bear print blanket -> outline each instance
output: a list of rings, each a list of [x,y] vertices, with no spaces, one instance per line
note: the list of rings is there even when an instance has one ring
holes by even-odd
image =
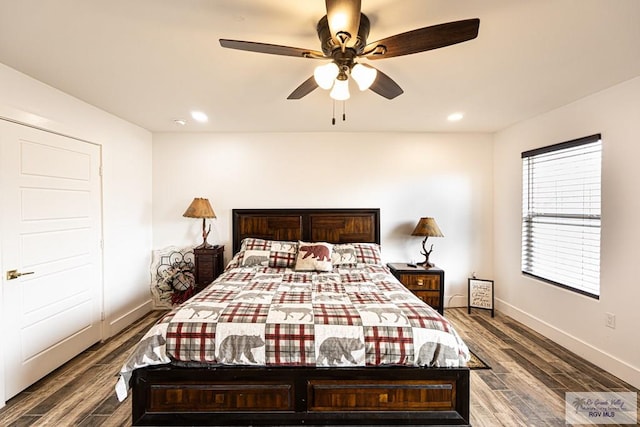
[[[272,268],[260,266],[231,268],[201,292],[174,309],[149,331],[134,350],[122,369],[116,392],[122,401],[126,396],[132,371],[140,367],[168,363],[230,365],[272,365],[329,367],[395,365],[439,367],[464,367],[469,359],[468,348],[447,320],[411,293],[382,265],[359,264],[352,268],[334,268],[331,273],[301,272],[286,268]]]

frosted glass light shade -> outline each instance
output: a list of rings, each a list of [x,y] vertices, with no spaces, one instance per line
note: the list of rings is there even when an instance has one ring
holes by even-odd
[[[369,66],[358,63],[353,66],[351,71],[351,75],[358,85],[359,89],[362,91],[366,90],[372,85],[375,80],[377,76],[377,70]]]
[[[338,67],[335,63],[331,62],[326,64],[316,67],[314,71],[314,78],[319,87],[326,90],[330,89],[333,85],[335,79],[340,71]]]
[[[336,79],[334,83],[333,88],[330,93],[330,97],[335,100],[342,101],[349,99],[350,95],[348,85],[348,80],[338,80]]]

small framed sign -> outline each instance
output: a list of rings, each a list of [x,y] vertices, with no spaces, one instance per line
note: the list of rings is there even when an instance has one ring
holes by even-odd
[[[473,278],[468,278],[468,313],[471,314],[471,308],[477,308],[491,311],[491,316],[494,317],[494,284],[493,280],[488,280]]]

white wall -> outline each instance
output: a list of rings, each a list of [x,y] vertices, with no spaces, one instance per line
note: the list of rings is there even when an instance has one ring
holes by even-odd
[[[498,308],[635,386],[640,388],[640,341],[638,337],[640,288],[637,270],[640,235],[640,222],[638,216],[640,201],[638,186],[640,182],[640,78],[636,78],[541,116],[516,125],[496,135],[494,153],[494,216],[495,244],[494,267]],[[521,167],[520,152],[589,135],[601,132],[603,141],[602,186],[601,277],[601,298],[596,300],[523,276],[520,271]],[[605,313],[613,313],[616,317],[616,329],[605,328]]]
[[[133,125],[39,82],[0,63],[0,116],[102,145],[103,174],[104,302],[106,321],[105,337],[111,336],[150,308],[149,293],[149,271],[152,235],[151,222],[151,178],[152,136],[148,131]],[[0,359],[0,407],[4,402],[4,379],[2,370],[4,365]],[[0,289],[0,307],[2,304],[2,295]]]
[[[158,249],[173,245],[188,246],[198,244],[201,238],[201,221],[180,216],[194,197],[208,197],[217,215],[208,242],[226,245],[225,252],[227,261],[231,254],[231,209],[236,208],[326,207],[372,207],[381,209],[381,234],[385,261],[421,260],[420,249],[421,239],[409,236],[421,216],[434,216],[446,237],[429,239],[435,245],[431,259],[445,271],[445,305],[466,305],[466,279],[472,271],[489,278],[492,272],[492,136],[475,134],[351,133],[242,134],[153,134],[153,247]]]

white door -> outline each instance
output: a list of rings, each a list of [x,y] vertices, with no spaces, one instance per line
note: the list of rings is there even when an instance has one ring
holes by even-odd
[[[0,119],[0,233],[2,256],[2,328],[5,334],[2,338],[5,366],[5,399],[10,398],[101,339],[102,283],[100,146],[6,121]]]

